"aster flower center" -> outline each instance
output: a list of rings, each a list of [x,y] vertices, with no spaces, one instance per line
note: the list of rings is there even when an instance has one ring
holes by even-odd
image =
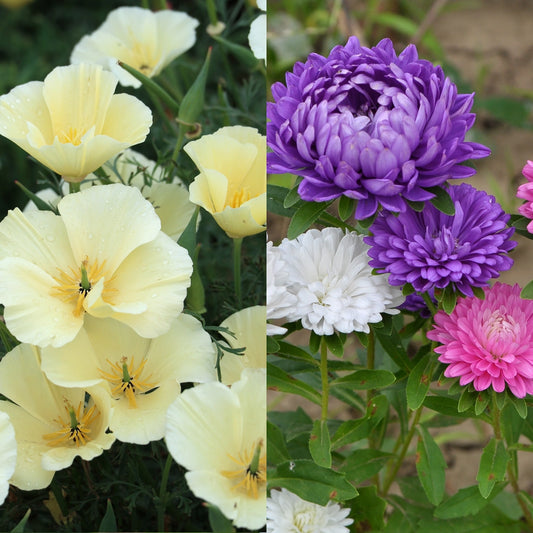
[[[520,332],[519,325],[512,316],[499,310],[495,310],[490,316],[485,326],[487,340],[492,343],[497,343],[500,341],[509,341],[514,342],[519,338]]]
[[[65,403],[65,409],[67,413],[67,421],[60,417],[54,419],[54,422],[62,428],[57,431],[43,435],[43,439],[47,440],[49,446],[55,446],[74,445],[77,447],[84,445],[91,440],[90,436],[91,430],[90,426],[98,417],[100,413],[94,405],[86,411],[81,401],[75,410],[69,403]]]
[[[316,514],[311,506],[308,508],[303,508],[298,510],[294,512],[293,517],[293,524],[296,529],[297,533],[306,533],[311,530],[313,530],[308,527],[316,524]]]
[[[80,145],[82,137],[84,136],[87,130],[85,129],[78,130],[76,127],[71,127],[67,130],[58,132],[57,135],[58,140],[63,144],[72,144],[76,146]]]
[[[250,497],[257,500],[260,487],[265,485],[266,481],[266,455],[264,452],[263,440],[259,438],[259,442],[253,444],[250,449],[240,453],[238,457],[229,456],[232,461],[236,463],[237,467],[233,470],[221,471],[221,474],[227,478],[234,479],[236,483],[231,490],[242,490]]]
[[[90,264],[87,256],[82,262],[79,270],[70,267],[68,273],[59,269],[59,275],[53,279],[59,284],[52,288],[52,294],[67,302],[71,302],[76,305],[73,311],[74,316],[79,317],[82,313],[84,300],[95,284],[102,278],[106,278],[104,269],[105,265],[105,261],[100,264],[96,261]],[[110,287],[110,283],[114,277],[113,275],[108,281],[104,281],[104,287],[102,293],[103,299],[111,303],[110,296],[117,290]]]
[[[251,198],[250,192],[246,188],[242,188],[234,192],[230,198],[227,205],[232,208],[237,208],[247,201]]]
[[[105,359],[111,368],[111,372],[105,372],[99,368],[100,375],[109,382],[112,387],[112,392],[113,396],[124,395],[128,398],[129,408],[137,408],[136,398],[136,394],[143,393],[155,387],[155,384],[147,381],[150,377],[150,375],[145,378],[141,378],[147,359],[144,359],[139,366],[135,369],[134,358],[129,363],[127,357],[122,357],[119,362],[112,362],[108,359]]]

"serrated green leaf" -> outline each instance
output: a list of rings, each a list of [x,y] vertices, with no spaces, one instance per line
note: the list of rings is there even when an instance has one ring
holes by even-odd
[[[432,355],[428,354],[427,356],[421,358],[415,366],[409,373],[407,383],[406,390],[408,407],[413,410],[418,409],[422,404],[426,396],[430,386],[432,377],[431,373],[431,369],[433,365],[432,360]]]
[[[273,364],[267,363],[267,379],[268,387],[285,392],[299,395],[321,406],[321,394],[308,384],[291,376]]]
[[[435,442],[433,438],[425,427],[421,425],[417,429],[419,436],[417,447],[417,454],[416,467],[420,481],[428,499],[434,505],[439,505],[444,496],[445,490],[445,475],[446,463],[439,447]]]
[[[267,473],[268,488],[283,487],[297,495],[304,500],[324,506],[332,499],[341,501],[353,498],[358,494],[357,490],[345,479],[345,475],[328,468],[321,467],[312,461],[300,459],[283,463]]]
[[[327,468],[331,468],[332,461],[331,454],[331,445],[329,431],[327,424],[327,421],[321,420],[314,420],[313,429],[310,436],[309,445],[309,450],[314,461],[320,466]]]
[[[290,459],[289,453],[287,447],[283,434],[278,426],[267,420],[267,438],[268,462],[272,464],[278,464],[286,461]]]
[[[343,221],[345,221],[352,216],[355,210],[356,201],[353,199],[343,195],[339,198],[338,209],[339,218]]]
[[[493,437],[485,447],[482,453],[478,473],[476,477],[480,493],[483,498],[488,498],[492,491],[498,481],[503,481],[505,474],[509,457],[503,441]]]
[[[331,335],[324,336],[325,341],[328,348],[334,356],[339,357],[337,358],[342,358],[344,354],[344,345],[339,336],[335,332]]]
[[[292,218],[287,231],[287,236],[289,239],[293,239],[310,228],[311,225],[319,218],[321,214],[332,202],[306,202],[296,210]]]
[[[481,496],[477,485],[472,486],[461,489],[458,492],[438,506],[434,514],[436,518],[447,519],[458,518],[476,514],[483,509],[496,494],[503,490],[505,483],[497,484],[490,497],[486,499]]]
[[[428,192],[435,194],[435,197],[430,199],[430,201],[437,209],[445,214],[453,216],[455,213],[455,208],[454,203],[449,194],[447,190],[441,187],[430,187],[432,188],[427,188]]]
[[[341,386],[349,386],[357,390],[364,390],[384,388],[394,383],[396,379],[393,373],[386,370],[374,369],[365,369],[356,371],[351,374],[330,381],[330,387]]]

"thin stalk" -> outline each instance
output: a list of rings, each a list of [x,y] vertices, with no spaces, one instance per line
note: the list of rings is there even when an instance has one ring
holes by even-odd
[[[80,191],[80,182],[69,182],[69,193],[75,193]]]
[[[167,499],[168,495],[167,490],[167,485],[171,466],[173,461],[172,456],[168,454],[162,475],[159,497],[158,511],[157,513],[158,531],[164,531],[164,519]]]
[[[320,366],[321,374],[322,390],[321,413],[321,420],[326,421],[328,417],[329,391],[328,368],[327,360],[328,356],[327,344],[325,339],[326,338],[322,337],[321,344],[321,362]]]
[[[60,508],[61,512],[64,517],[68,517],[69,512],[69,508],[63,496],[61,488],[53,477],[50,487]]]
[[[399,470],[407,453],[409,448],[417,426],[419,422],[422,412],[422,406],[415,411],[415,413],[411,427],[407,435],[397,461],[394,466],[391,472],[387,477],[384,482],[381,495],[386,496],[391,486],[394,481]]]
[[[422,292],[422,296],[426,304],[432,315],[433,316],[436,314],[437,310],[431,298],[427,292]]]
[[[242,305],[241,278],[241,254],[243,237],[239,238],[234,238],[233,240],[234,246],[233,250],[234,268],[234,285],[237,305],[240,309]]]

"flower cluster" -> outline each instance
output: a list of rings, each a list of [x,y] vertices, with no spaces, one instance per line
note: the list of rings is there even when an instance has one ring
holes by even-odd
[[[385,39],[372,48],[362,47],[356,37],[351,37],[345,46],[336,46],[327,58],[313,53],[305,63],[296,63],[292,73],[286,74],[286,85],[275,83],[271,90],[275,102],[267,104],[267,139],[272,152],[268,154],[268,170],[273,173],[290,172],[303,177],[298,190],[303,200],[316,202],[334,199],[343,195],[358,201],[355,217],[361,220],[374,214],[379,205],[391,211],[406,211],[406,201],[427,201],[435,195],[428,188],[443,185],[448,179],[469,177],[476,172],[473,168],[461,165],[465,160],[486,157],[490,152],[485,146],[465,140],[465,134],[473,126],[475,115],[470,112],[474,94],[458,94],[456,85],[445,76],[441,68],[418,58],[416,48],[411,44],[397,57],[390,40]]]

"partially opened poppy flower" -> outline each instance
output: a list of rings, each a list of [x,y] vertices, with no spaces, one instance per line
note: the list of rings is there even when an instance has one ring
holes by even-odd
[[[140,87],[141,83],[118,65],[118,59],[149,77],[156,76],[174,59],[192,47],[196,40],[195,30],[199,22],[185,13],[171,10],[161,10],[156,12],[138,7],[119,7],[109,13],[104,23],[92,34],[84,36],[75,47],[71,55],[71,63],[96,63],[113,72],[119,79],[122,86]]]
[[[118,78],[98,65],[81,64],[55,68],[42,82],[33,81],[16,87],[0,98],[0,134],[12,141],[40,162],[70,182],[81,182],[85,176],[99,167],[110,158],[129,147],[144,141],[152,123],[152,115],[150,109],[135,97],[127,94],[114,94]]]
[[[211,213],[218,225],[232,238],[238,238],[259,233],[265,230],[266,216],[266,138],[260,135],[256,129],[242,126],[232,126],[219,129],[213,134],[204,136],[187,144],[184,149],[201,172],[190,186],[190,200]]]
[[[27,344],[21,344],[3,357],[0,363],[0,393],[11,401],[0,401],[0,411],[8,414],[14,429],[17,443],[17,455],[15,471],[11,479],[13,485],[24,490],[32,490],[48,487],[56,471],[69,467],[77,455],[86,460],[91,460],[111,447],[115,439],[114,435],[106,432],[110,414],[109,399],[104,390],[97,387],[89,389],[73,388],[69,389],[56,386],[49,382],[40,368],[38,348]],[[86,402],[86,393],[90,398]]]
[[[168,332],[154,339],[142,338],[124,324],[112,319],[99,319],[88,316],[84,327],[73,341],[59,348],[46,347],[41,350],[42,369],[51,381],[65,387],[86,387],[101,384],[112,398],[113,412],[108,425],[119,441],[142,444],[164,437],[166,412],[169,406],[180,394],[182,383],[191,382],[197,383],[216,380],[214,349],[209,334],[203,330],[199,321],[183,312],[173,322]]]
[[[72,340],[82,327],[85,313],[101,318],[110,317],[128,325],[143,337],[155,337],[166,332],[177,314],[181,312],[192,272],[192,262],[186,250],[160,231],[160,221],[150,203],[144,199],[137,188],[119,184],[111,184],[93,187],[67,196],[58,204],[59,216],[45,210],[23,214],[16,208],[0,223],[0,301],[5,307],[4,315],[8,328],[21,341],[40,346],[60,346]]]

